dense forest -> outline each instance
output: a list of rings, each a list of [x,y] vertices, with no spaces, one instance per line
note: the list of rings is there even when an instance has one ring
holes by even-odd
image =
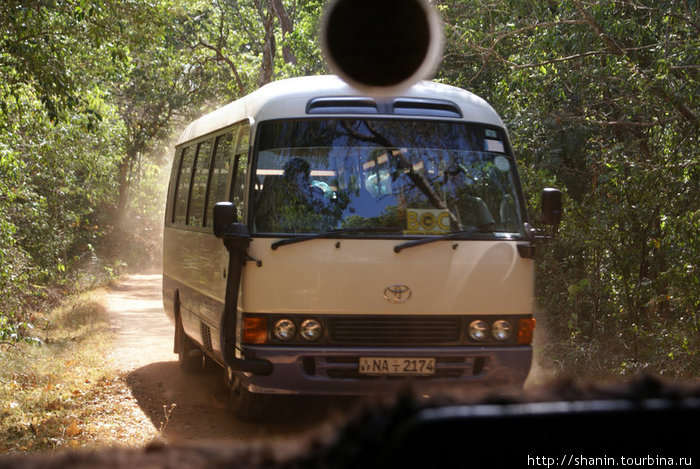
[[[538,246],[538,319],[543,336],[538,352],[546,365],[570,374],[600,376],[627,374],[642,370],[679,377],[700,375],[700,125],[700,14],[697,0],[654,1],[644,0],[597,1],[433,0],[444,23],[445,55],[434,79],[472,91],[488,100],[506,121],[515,149],[533,222],[537,226],[538,194],[547,185],[564,191],[565,218],[551,242]],[[173,138],[188,120],[276,79],[327,72],[316,37],[324,0],[3,0],[0,4],[0,343],[31,339],[32,312],[63,295],[148,260],[158,261],[159,232]]]

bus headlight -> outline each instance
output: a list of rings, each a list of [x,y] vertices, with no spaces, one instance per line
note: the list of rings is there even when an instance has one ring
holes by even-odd
[[[474,320],[469,325],[468,333],[470,338],[476,341],[483,341],[486,339],[488,332],[488,325],[484,321],[480,320]]]
[[[301,323],[300,332],[300,336],[304,339],[308,341],[314,341],[318,339],[321,335],[322,331],[322,325],[318,320],[314,319],[306,319]]]
[[[511,324],[507,321],[503,320],[498,320],[493,323],[491,330],[493,337],[497,340],[502,341],[506,341],[511,338],[512,332],[512,328]]]
[[[274,325],[273,332],[276,338],[282,341],[286,341],[291,340],[295,336],[296,332],[296,325],[292,320],[288,319],[279,319]]]

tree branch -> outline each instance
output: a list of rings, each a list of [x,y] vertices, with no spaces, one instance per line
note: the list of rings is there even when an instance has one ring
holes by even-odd
[[[625,53],[621,47],[615,42],[613,38],[609,36],[591,14],[583,8],[579,1],[573,1],[576,8],[586,21],[599,36],[608,46],[612,50],[614,54],[619,55],[625,55]]]
[[[674,118],[656,121],[645,122],[643,121],[628,121],[626,120],[610,121],[593,120],[582,118],[581,121],[601,126],[611,126],[634,127],[649,128],[653,127],[666,125],[670,123],[676,122],[679,118]]]
[[[521,65],[513,64],[514,69],[532,68],[555,63],[565,62],[582,58],[591,56],[600,55],[606,55],[611,53],[607,50],[600,50],[596,51],[591,51],[587,52],[559,58],[553,59],[546,61],[535,63]]]
[[[606,44],[611,49],[613,54],[625,57],[629,60],[631,65],[648,83],[653,91],[663,100],[670,105],[687,120],[696,125],[698,124],[698,118],[692,110],[678,97],[672,94],[658,84],[643,70],[639,66],[638,62],[609,35],[605,31],[590,13],[585,10],[579,1],[575,0],[573,2],[576,8],[592,28]]]
[[[216,54],[215,60],[223,62],[227,64],[234,76],[240,95],[242,96],[246,94],[244,86],[239,74],[236,66],[234,62],[229,58],[223,54],[222,50],[201,40],[193,47],[202,47],[208,49],[212,51]]]
[[[291,34],[293,31],[293,23],[281,0],[272,0],[272,9],[276,15],[281,25],[283,42],[287,34]],[[284,61],[292,64],[296,64],[296,59],[291,48],[287,45],[283,44],[282,48]]]

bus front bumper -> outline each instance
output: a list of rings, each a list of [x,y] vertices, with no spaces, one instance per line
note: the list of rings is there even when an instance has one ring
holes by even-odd
[[[528,374],[532,359],[532,346],[497,347],[372,348],[302,347],[246,346],[244,351],[246,356],[270,362],[273,371],[265,376],[249,373],[241,373],[241,384],[251,392],[269,394],[357,395],[390,394],[409,385],[419,389],[465,387],[522,386]],[[406,358],[435,358],[435,374],[429,376],[364,375],[359,372],[359,357]]]

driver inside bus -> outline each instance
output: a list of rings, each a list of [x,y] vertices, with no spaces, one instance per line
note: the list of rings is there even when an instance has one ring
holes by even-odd
[[[265,178],[262,192],[255,216],[256,230],[268,232],[293,233],[314,231],[320,221],[320,209],[324,199],[323,190],[313,185],[310,179],[310,164],[302,158],[292,158],[283,165],[284,173],[280,176],[269,176]]]

